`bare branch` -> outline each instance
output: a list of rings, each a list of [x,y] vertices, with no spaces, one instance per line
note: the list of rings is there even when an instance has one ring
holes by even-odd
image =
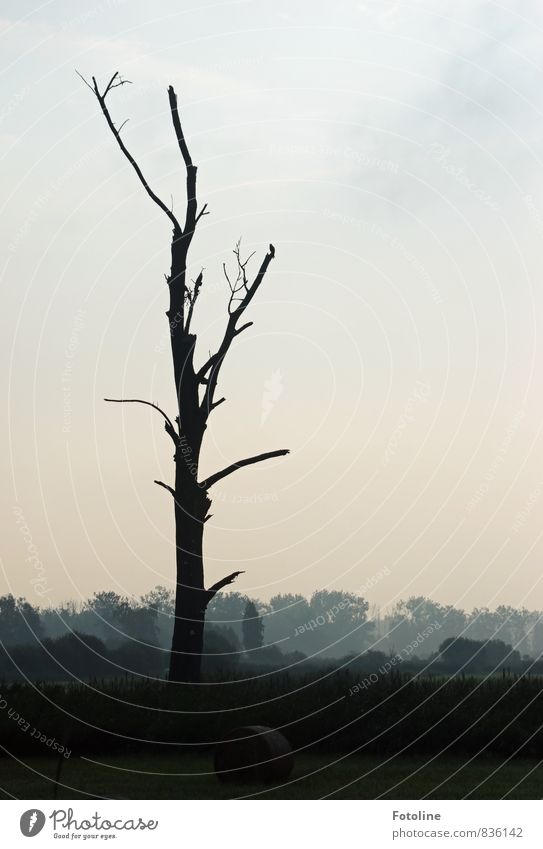
[[[234,288],[229,278],[226,268],[226,263],[223,262],[223,271],[228,284],[231,291],[233,294]]]
[[[181,125],[177,105],[177,96],[172,86],[169,86],[168,91],[172,119],[179,147],[186,167],[194,167],[192,161],[184,136]]]
[[[200,273],[194,282],[194,288],[192,294],[187,290],[190,305],[185,326],[186,333],[189,332],[195,303],[199,295],[203,280],[203,268]]]
[[[255,254],[254,250],[243,262],[241,259],[241,238],[237,243],[235,248],[233,251],[236,257],[238,269],[237,281],[242,281],[240,286],[238,287],[238,291],[243,288],[247,291],[248,290],[246,268],[251,259]]]
[[[229,315],[227,325],[223,339],[216,353],[211,356],[198,372],[197,379],[202,383],[207,382],[206,389],[202,403],[202,408],[209,411],[212,406],[215,391],[221,366],[234,338],[252,323],[248,323],[237,329],[238,320],[250,303],[263,280],[269,265],[275,254],[275,247],[270,243],[269,250],[262,262],[259,270],[252,284],[247,284],[245,295],[240,299],[240,303]],[[225,273],[232,292],[229,309],[236,292],[236,284],[232,285],[225,268]],[[234,252],[238,250],[239,242]]]
[[[191,158],[182,129],[178,111],[177,100],[177,96],[172,86],[169,86],[168,93],[172,120],[178,143],[186,168],[186,179],[187,203],[185,225],[183,231],[183,237],[190,242],[196,225],[197,219],[196,215],[197,211],[196,182],[197,169],[192,162]]]
[[[224,396],[217,401],[212,403],[210,410],[211,411],[218,407],[218,406],[226,401],[226,399]]]
[[[226,586],[234,582],[237,577],[241,574],[244,574],[244,571],[237,571],[222,579],[210,587],[207,591],[209,595],[209,600],[220,590]]]
[[[275,450],[277,451],[268,452],[241,460],[210,476],[199,484],[201,488],[206,490],[225,477],[231,474],[235,471],[243,467],[254,464],[276,457],[283,456],[289,453],[289,449]]]
[[[239,239],[233,251],[237,262],[237,273],[235,283],[232,284],[226,269],[226,264],[223,262],[223,270],[229,286],[231,294],[228,305],[228,312],[230,316],[237,310],[236,303],[241,303],[248,293],[249,289],[246,270],[248,264],[255,252],[253,252],[244,260],[241,259],[241,239]]]
[[[250,286],[246,295],[234,314],[237,320],[247,307],[252,300],[264,277],[271,261],[275,255],[275,247],[270,243],[268,253],[266,254],[258,272],[253,282]]]
[[[111,89],[127,84],[132,84],[130,80],[123,80],[119,73],[120,72],[115,72],[108,83],[106,87],[102,96],[105,100],[105,98]],[[93,76],[93,82],[96,86],[95,78]]]
[[[169,485],[163,482],[158,480],[154,480],[154,483],[163,488],[167,490],[172,496],[177,507],[183,509],[182,505],[178,499],[176,495],[175,489]]]
[[[161,481],[157,480],[154,480],[154,483],[161,487],[165,488],[174,498],[175,500],[175,490],[170,486]]]
[[[196,219],[195,223],[199,223],[198,222],[202,216],[210,214],[208,210],[207,212],[207,203],[205,203],[202,209],[197,216]]]
[[[94,94],[95,93],[93,88],[90,84],[76,68],[75,71],[76,73],[84,83],[93,93]]]
[[[164,411],[154,403],[139,399],[120,399],[104,398],[104,401],[115,403],[138,403],[149,406],[158,411],[162,415],[165,420],[165,429],[172,439],[177,448],[179,441],[179,437],[170,419]]]
[[[106,87],[102,96],[105,99],[118,75],[118,72],[115,72],[109,81]],[[94,76],[93,78],[93,82],[96,88],[96,82]]]
[[[126,147],[120,135],[120,131],[115,126],[109,112],[106,102],[107,94],[113,89],[131,82],[127,80],[123,80],[117,71],[112,77],[108,83],[103,93],[100,92],[96,79],[93,75],[92,79],[93,87],[77,72],[87,86],[92,89],[98,101],[107,123],[117,142],[122,152],[129,162],[136,173],[146,192],[156,205],[168,216],[174,227],[174,231],[180,234],[181,228],[176,217],[150,187],[138,164]]]
[[[252,320],[243,325],[239,328],[234,331],[234,336],[238,335],[246,329],[253,325],[253,324]]]

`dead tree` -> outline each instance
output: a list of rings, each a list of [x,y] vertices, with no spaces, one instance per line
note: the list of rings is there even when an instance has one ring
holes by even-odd
[[[140,399],[104,399],[111,402],[147,404],[163,417],[165,431],[174,444],[175,477],[173,486],[158,480],[154,482],[167,490],[173,498],[176,547],[176,585],[175,618],[170,661],[169,678],[173,681],[199,681],[206,607],[216,593],[234,581],[241,572],[233,572],[206,589],[204,581],[203,554],[203,533],[211,502],[209,491],[213,485],[242,467],[287,454],[288,450],[277,450],[240,460],[203,479],[199,479],[199,464],[203,438],[211,414],[225,399],[215,397],[222,364],[235,338],[252,325],[251,321],[240,323],[263,280],[276,251],[271,243],[254,278],[250,279],[248,269],[250,257],[242,259],[239,241],[234,250],[236,268],[233,275],[229,275],[225,264],[223,268],[230,291],[227,320],[223,338],[215,352],[198,368],[194,362],[196,335],[190,331],[194,311],[203,283],[203,271],[191,283],[187,279],[187,256],[198,222],[208,212],[206,203],[199,211],[196,190],[197,169],[192,160],[181,125],[175,90],[169,86],[168,95],[173,128],[186,173],[186,209],[183,223],[152,189],[138,164],[124,143],[121,132],[125,122],[117,128],[110,114],[107,99],[113,90],[129,82],[116,72],[101,91],[94,76],[91,84],[84,80],[95,96],[114,139],[135,172],[145,192],[167,218],[172,226],[171,267],[167,280],[169,292],[169,307],[166,313],[169,322],[174,380],[178,411],[175,422],[156,404]]]

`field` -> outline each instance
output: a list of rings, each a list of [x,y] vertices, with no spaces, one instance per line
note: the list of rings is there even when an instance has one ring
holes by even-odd
[[[73,758],[64,762],[56,798],[192,799],[250,798],[265,799],[310,799],[317,798],[350,799],[372,799],[376,798],[415,799],[503,798],[530,799],[543,798],[543,765],[535,760],[520,758],[508,762],[495,757],[470,759],[449,757],[436,759],[409,757],[396,757],[386,761],[373,757],[346,757],[341,759],[320,755],[298,755],[293,775],[282,787],[222,785],[214,775],[211,756],[184,756],[167,755],[153,757]],[[4,798],[55,799],[56,760],[51,758],[24,758],[19,762],[4,757],[0,762],[0,785]]]
[[[464,798],[543,798],[543,681],[540,677],[428,678],[388,675],[367,688],[359,688],[360,676],[334,673],[314,678],[297,679],[282,675],[268,675],[256,680],[210,681],[202,685],[166,685],[146,679],[72,684],[0,684],[0,784],[5,794],[20,798],[54,798],[56,769],[61,765],[58,799],[88,794],[108,798],[237,798],[249,795],[260,798],[379,798]],[[232,730],[244,725],[266,725],[281,730],[297,753],[294,773],[284,787],[222,786],[212,772],[213,745]],[[68,751],[59,756],[60,745]]]
[[[467,678],[442,679],[387,675],[365,689],[358,688],[356,676],[335,673],[311,678],[298,679],[283,675],[269,675],[258,680],[211,681],[201,685],[166,685],[149,679],[66,685],[0,684],[0,745],[15,755],[38,756],[48,754],[41,736],[65,743],[74,756],[119,755],[206,751],[232,729],[245,725],[268,725],[283,731],[295,749],[306,752],[326,751],[336,754],[473,755],[484,754],[543,758],[543,679],[522,677]]]

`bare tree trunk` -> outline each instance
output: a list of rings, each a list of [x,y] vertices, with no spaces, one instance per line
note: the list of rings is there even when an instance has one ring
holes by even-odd
[[[200,674],[205,616],[208,598],[204,585],[203,548],[203,538],[204,524],[210,502],[205,489],[199,486],[197,477],[200,449],[203,432],[199,432],[198,421],[188,421],[187,412],[195,407],[186,405],[182,426],[188,432],[182,432],[175,456],[176,469],[175,476],[175,506],[176,576],[175,618],[171,649],[169,679],[173,681],[198,682]],[[191,371],[188,362],[184,375],[189,376]]]
[[[240,468],[289,453],[286,448],[243,459],[199,482],[198,475],[201,447],[209,416],[225,399],[214,400],[220,369],[234,339],[253,323],[237,324],[257,292],[276,250],[271,244],[253,281],[248,280],[247,267],[252,255],[242,261],[239,241],[234,250],[237,266],[233,283],[223,263],[224,273],[230,289],[226,329],[219,347],[197,372],[194,367],[195,335],[190,331],[193,310],[202,285],[202,271],[191,285],[187,283],[187,256],[196,226],[206,211],[206,203],[198,213],[196,190],[196,167],[192,161],[181,126],[174,89],[169,86],[168,97],[175,135],[184,162],[186,175],[186,207],[184,224],[151,188],[138,164],[124,143],[121,133],[126,121],[118,128],[111,117],[106,100],[113,90],[128,83],[116,72],[101,92],[94,76],[91,84],[84,80],[97,99],[107,123],[120,149],[134,170],[146,193],[173,225],[171,248],[171,269],[167,281],[169,289],[168,315],[177,407],[176,427],[167,414],[155,403],[139,399],[104,399],[121,403],[141,403],[153,408],[164,418],[166,432],[175,445],[175,487],[160,481],[154,481],[172,495],[174,500],[176,555],[176,583],[175,620],[170,661],[169,679],[173,681],[198,682],[200,674],[206,607],[217,592],[233,582],[241,572],[233,572],[206,589],[204,582],[203,555],[203,531],[211,503],[207,492],[214,484]]]
[[[169,280],[170,306],[167,315],[170,327],[173,370],[178,407],[179,442],[174,457],[176,467],[174,492],[175,508],[176,574],[175,617],[170,659],[169,680],[174,681],[198,682],[200,675],[207,596],[204,585],[203,550],[203,534],[204,522],[210,502],[205,491],[198,484],[199,459],[205,424],[199,401],[199,384],[195,374],[193,360],[196,337],[184,329],[187,248],[192,234],[182,235],[174,232],[172,242],[172,266]]]
[[[182,503],[189,500],[185,498],[175,509],[176,553],[176,584],[175,619],[170,658],[169,680],[174,681],[198,682],[200,675],[201,659],[202,655],[205,617],[208,595],[203,586],[203,521],[187,513]]]

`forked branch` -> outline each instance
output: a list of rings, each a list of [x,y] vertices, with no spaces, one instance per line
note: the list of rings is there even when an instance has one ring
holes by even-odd
[[[130,81],[122,79],[119,72],[115,72],[109,81],[103,92],[101,92],[94,76],[92,78],[92,86],[77,72],[84,82],[94,93],[98,101],[103,114],[110,129],[120,149],[136,173],[147,194],[160,209],[168,216],[174,227],[174,231],[181,234],[181,227],[175,215],[161,199],[151,188],[144,175],[140,167],[125,145],[120,134],[120,130],[124,124],[118,130],[111,117],[106,101],[107,96],[113,89],[130,83]]]
[[[229,304],[229,316],[223,339],[218,349],[206,362],[199,371],[197,377],[200,382],[206,386],[202,406],[204,413],[213,410],[214,397],[220,369],[234,338],[253,323],[248,322],[238,328],[237,322],[252,300],[263,280],[269,265],[275,254],[275,247],[270,243],[269,250],[262,262],[259,270],[252,283],[247,280],[246,267],[248,259],[243,261],[239,257],[239,242],[234,251],[238,260],[238,279],[232,284],[225,271],[231,292]],[[238,307],[232,306],[239,301]]]
[[[208,596],[210,600],[219,591],[226,586],[234,582],[239,575],[245,573],[242,571],[237,571],[232,573],[219,581],[210,587],[207,591]]]

